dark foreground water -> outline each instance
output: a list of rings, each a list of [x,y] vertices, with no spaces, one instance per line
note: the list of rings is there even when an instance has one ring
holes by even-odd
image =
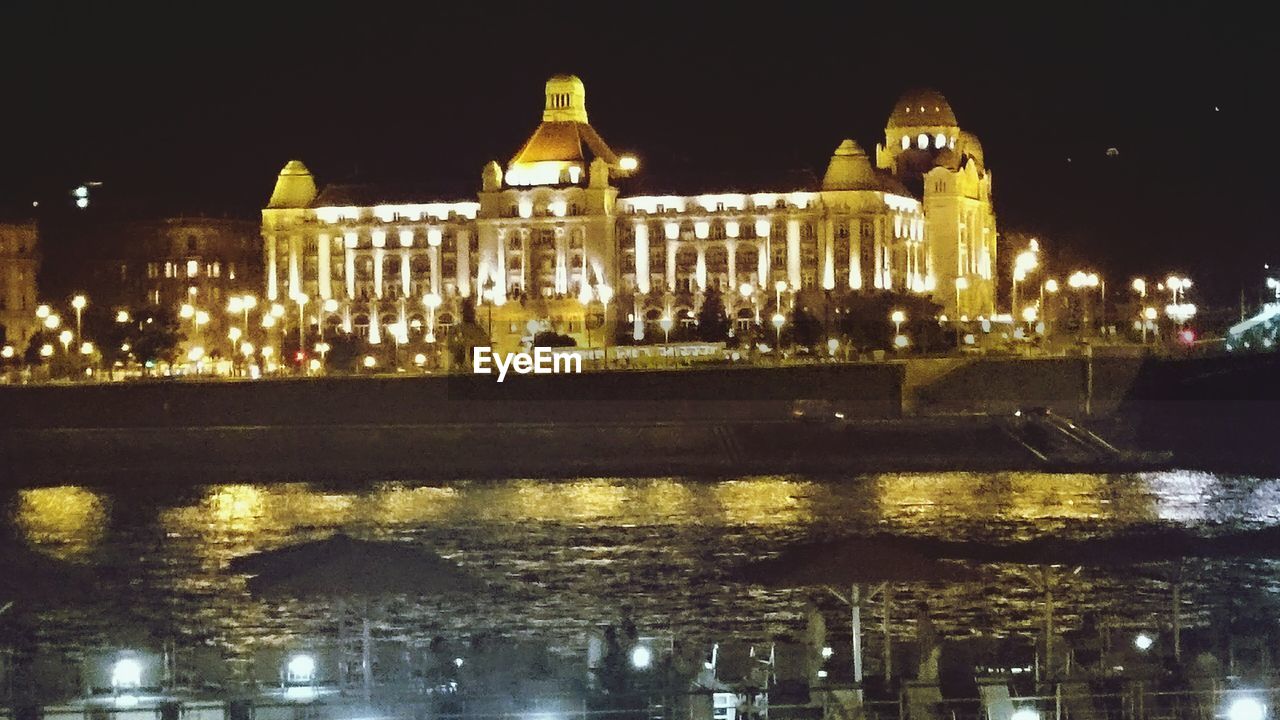
[[[708,641],[796,637],[804,628],[807,603],[817,601],[834,629],[844,612],[830,597],[811,590],[770,591],[739,585],[727,577],[729,567],[797,542],[871,530],[953,539],[1012,540],[1046,535],[1094,536],[1157,523],[1211,531],[1280,523],[1280,480],[1221,476],[1191,471],[1131,475],[938,473],[873,475],[848,478],[750,477],[715,482],[660,478],[598,478],[569,481],[508,480],[427,485],[411,482],[349,486],[223,484],[169,489],[147,485],[109,490],[70,486],[4,492],[0,497],[2,528],[49,555],[102,568],[109,579],[100,598],[86,598],[79,607],[42,609],[36,620],[44,646],[82,648],[145,644],[170,635],[181,644],[213,644],[232,656],[330,634],[335,628],[327,600],[281,602],[256,600],[227,563],[237,556],[342,531],[364,538],[404,540],[446,555],[494,586],[490,596],[443,602],[385,601],[376,613],[378,637],[424,640],[437,636],[459,639],[482,632],[544,639],[555,646],[579,646],[588,628],[616,619],[621,607],[631,606],[642,632]],[[1031,567],[985,565],[981,582],[958,585],[898,585],[894,631],[906,635],[918,601],[926,602],[939,630],[953,636],[1027,634],[1042,621],[1039,572]],[[1159,569],[1136,572],[1089,569],[1062,573],[1056,597],[1060,627],[1072,627],[1088,609],[1125,626],[1158,629],[1168,622],[1170,593]],[[1204,622],[1216,611],[1243,602],[1276,618],[1280,566],[1263,561],[1198,561],[1187,565],[1183,607],[1189,627]],[[864,615],[867,625],[878,628],[879,605],[871,604]]]

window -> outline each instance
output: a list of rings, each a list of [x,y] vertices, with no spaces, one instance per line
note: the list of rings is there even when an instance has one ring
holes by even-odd
[[[147,268],[147,277],[153,279],[159,276],[159,263],[148,263]]]
[[[941,133],[937,133],[934,139],[936,149],[941,149],[945,146],[947,142],[947,138],[945,134]]]
[[[926,133],[922,133],[918,135],[917,142],[918,148],[921,150],[926,150],[929,146],[929,137]]]
[[[199,262],[196,260],[188,260],[186,266],[186,273],[187,277],[196,277],[199,273]]]
[[[174,264],[171,262],[165,262],[165,278],[173,278],[175,275],[174,268]]]
[[[910,136],[904,135],[901,140],[901,146],[904,151],[910,148],[911,141]]]

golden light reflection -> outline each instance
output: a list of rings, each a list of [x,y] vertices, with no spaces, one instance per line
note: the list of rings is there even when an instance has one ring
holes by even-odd
[[[760,525],[786,525],[812,522],[813,514],[809,497],[812,492],[812,483],[787,480],[779,478],[759,478],[718,483],[711,488],[712,497],[719,505],[728,523],[735,524]]]
[[[107,503],[100,494],[80,487],[65,486],[60,487],[19,490],[15,521],[26,541],[64,559],[79,558],[94,550],[104,538],[109,514]]]
[[[406,487],[398,484],[380,487],[367,499],[367,503],[359,515],[379,523],[401,524],[437,520],[444,517],[455,508],[459,497],[459,491],[452,487]]]
[[[629,490],[620,480],[590,479],[566,483],[549,483],[528,480],[515,482],[509,491],[499,491],[491,509],[507,519],[579,522],[585,522],[618,517],[626,512]]]

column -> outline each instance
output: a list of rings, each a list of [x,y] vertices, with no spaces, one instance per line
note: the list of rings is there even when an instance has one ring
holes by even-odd
[[[634,233],[635,275],[637,290],[643,294],[647,294],[650,290],[649,246],[648,225],[642,221],[635,224]]]
[[[666,247],[667,252],[666,257],[666,283],[669,291],[674,292],[676,288],[676,265],[678,245],[677,241],[668,237]]]
[[[767,292],[772,288],[772,284],[768,282],[769,278],[770,250],[767,238],[757,241],[757,278],[760,287]]]
[[[331,256],[331,236],[327,233],[319,233],[317,243],[318,291],[321,299],[326,300],[332,297],[330,262]]]
[[[882,258],[882,251],[885,222],[884,216],[875,217],[873,228],[873,265],[872,269],[873,281],[873,287],[877,289],[883,289],[884,286],[881,266]]]
[[[848,281],[850,289],[859,290],[862,286],[862,279],[860,263],[862,230],[864,219],[859,216],[850,221],[849,236],[850,240],[849,249],[850,254],[849,261],[849,276]]]
[[[727,263],[727,267],[730,293],[736,294],[738,285],[737,277],[736,256],[736,242],[732,240],[726,241]]]
[[[266,236],[266,244],[267,286],[266,292],[268,301],[275,301],[278,297],[278,287],[277,250],[276,245],[277,239],[274,233]]]
[[[706,245],[700,242],[696,244],[695,281],[698,287],[699,291],[705,292],[707,288]]]
[[[494,274],[494,304],[499,305],[505,303],[507,291],[507,264],[506,260],[507,244],[507,231],[500,229],[497,234],[497,247],[496,268]]]
[[[466,228],[459,228],[455,234],[456,242],[456,269],[457,275],[456,279],[459,294],[463,297],[470,297],[470,231]]]
[[[289,285],[289,294],[291,298],[301,292],[302,288],[300,278],[299,260],[300,250],[300,237],[295,234],[289,237],[288,275]]]
[[[344,241],[344,271],[347,295],[348,300],[354,299],[356,294],[355,287],[356,276],[355,267],[355,233],[348,233]]]
[[[554,287],[557,294],[563,295],[568,293],[569,282],[568,277],[568,253],[566,233],[564,227],[557,227],[554,232],[555,266]]]
[[[826,290],[831,290],[835,288],[835,265],[833,224],[829,216],[822,219],[820,237],[822,252],[822,287]]]
[[[441,266],[442,260],[442,249],[440,245],[430,247],[429,252],[430,274],[430,284],[431,292],[437,295],[441,293],[442,270]]]
[[[375,294],[376,298],[380,300],[383,296],[383,269],[385,249],[380,247],[375,247],[373,251]]]
[[[800,288],[802,279],[801,272],[800,243],[800,219],[792,217],[788,219],[786,239],[787,243],[787,260],[788,282],[795,288]]]

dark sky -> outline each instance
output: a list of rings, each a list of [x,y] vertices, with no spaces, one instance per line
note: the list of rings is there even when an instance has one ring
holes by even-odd
[[[979,135],[994,176],[1001,229],[1038,233],[1063,265],[1084,260],[1117,276],[1183,269],[1232,299],[1243,284],[1260,286],[1263,262],[1280,263],[1270,206],[1278,188],[1272,159],[1280,145],[1274,73],[1280,65],[1271,31],[1247,5],[1214,4],[1179,11],[1158,7],[1109,10],[1077,4],[1027,4],[1033,11],[958,17],[960,4],[928,5],[710,4],[692,2],[675,5],[530,3],[451,12],[360,3],[322,12],[311,4],[236,13],[225,4],[200,6],[1,11],[0,84],[4,106],[0,137],[0,197],[12,204],[66,202],[70,188],[84,180],[101,180],[103,203],[254,217],[286,159],[304,159],[320,181],[412,181],[447,196],[472,196],[484,161],[508,159],[540,119],[543,81],[556,72],[573,72],[585,81],[592,123],[614,147],[638,153],[650,181],[675,187],[761,189],[799,167],[820,173],[839,140],[851,136],[871,152],[897,94],[914,85],[935,86],[948,97],[963,128]]]

